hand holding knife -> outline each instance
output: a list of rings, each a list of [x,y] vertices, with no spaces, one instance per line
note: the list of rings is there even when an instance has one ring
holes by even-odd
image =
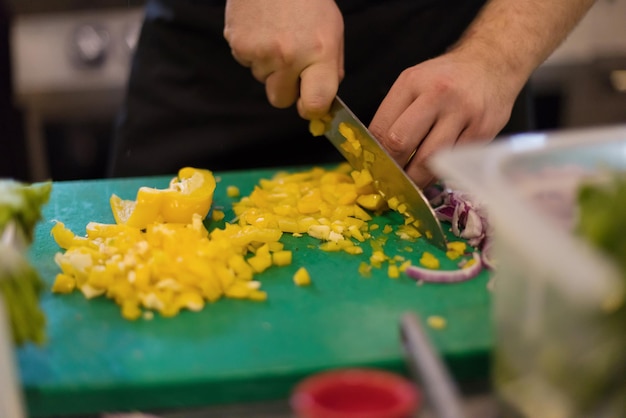
[[[329,114],[330,118],[329,122],[325,124],[324,134],[330,141],[356,170],[368,169],[375,180],[375,186],[379,193],[388,201],[393,198],[397,201],[398,212],[402,213],[430,243],[445,251],[447,243],[441,225],[428,201],[421,191],[405,172],[350,110],[340,98],[336,97],[332,104]],[[346,130],[351,131],[350,138],[346,138]]]

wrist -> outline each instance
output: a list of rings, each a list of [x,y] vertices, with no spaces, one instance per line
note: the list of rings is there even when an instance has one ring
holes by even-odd
[[[488,74],[495,82],[515,96],[519,93],[530,77],[536,65],[534,61],[524,61],[521,56],[510,52],[501,44],[497,42],[493,42],[489,39],[482,39],[481,35],[467,33],[462,40],[449,49],[448,53],[456,56],[460,61],[472,63],[478,67],[478,71]]]

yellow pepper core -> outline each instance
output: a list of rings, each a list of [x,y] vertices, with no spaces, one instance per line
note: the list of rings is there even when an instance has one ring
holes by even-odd
[[[114,193],[109,200],[116,223],[143,229],[150,224],[157,222],[190,224],[194,214],[198,214],[204,219],[210,210],[216,185],[215,178],[210,170],[185,167],[178,172],[178,176],[172,179],[167,189],[159,189],[147,187],[141,187],[138,191],[135,201],[123,200]]]

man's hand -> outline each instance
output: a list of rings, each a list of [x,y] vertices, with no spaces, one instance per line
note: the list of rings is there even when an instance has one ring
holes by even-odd
[[[343,46],[343,18],[334,0],[230,0],[226,3],[224,36],[230,45],[234,58],[242,65],[249,68],[256,79],[265,85],[268,100],[274,107],[285,108],[297,103],[299,114],[306,119],[318,118],[327,113],[344,75]]]
[[[370,129],[399,164],[405,167],[408,175],[421,187],[425,186],[435,178],[427,169],[425,163],[433,153],[442,148],[449,148],[458,143],[476,141],[487,142],[495,137],[509,119],[512,107],[522,85],[505,80],[492,69],[483,66],[481,61],[473,57],[466,57],[461,53],[451,52],[409,68],[402,72],[381,104],[370,125]]]
[[[370,129],[418,186],[425,186],[434,179],[425,165],[431,155],[442,148],[449,148],[458,143],[477,141],[488,141],[494,138],[508,121],[514,101],[531,74],[554,50],[593,4],[595,0],[489,0],[455,46],[446,54],[405,70],[396,81],[381,104],[370,125]]]

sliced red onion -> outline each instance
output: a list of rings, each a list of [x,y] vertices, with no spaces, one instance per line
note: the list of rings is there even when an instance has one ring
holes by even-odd
[[[438,206],[442,204],[446,195],[446,192],[442,186],[436,184],[431,186],[424,188],[423,191],[424,195],[428,200],[432,207]]]
[[[406,274],[417,281],[421,281],[435,283],[452,283],[466,281],[475,277],[479,274],[483,267],[481,257],[479,252],[473,252],[472,256],[474,261],[474,263],[468,267],[461,268],[456,270],[437,270],[429,269],[417,266],[410,266],[405,269]]]
[[[455,211],[455,206],[449,205],[442,205],[440,206],[435,208],[434,211],[436,216],[439,220],[448,222],[452,222],[454,213]]]
[[[462,277],[469,273],[464,270],[469,270],[471,275],[472,269],[476,269],[475,276],[483,267],[494,271],[495,265],[490,257],[491,238],[492,232],[488,220],[486,208],[470,194],[461,191],[448,184],[437,187],[431,187],[424,191],[428,197],[438,220],[451,223],[451,232],[456,236],[466,240],[469,245],[480,251],[480,255],[477,256],[478,252],[474,253],[474,258],[479,257],[478,267],[472,266],[468,269],[462,269],[452,275],[460,275],[461,279],[441,280],[445,281],[456,281],[467,280]],[[429,276],[443,272],[443,276],[450,276],[451,272],[434,271],[417,267],[410,267],[415,274]]]
[[[433,207],[438,220],[450,222],[451,226],[451,230],[454,235],[467,240],[468,244],[473,247],[480,249],[484,243],[484,241],[490,233],[486,210],[483,205],[472,196],[466,193],[450,188],[445,188],[442,193],[443,197],[441,204]]]
[[[465,202],[455,202],[455,210],[453,214],[452,223],[452,231],[456,236],[460,236],[461,230],[464,226],[464,220],[466,213],[467,208]]]
[[[483,242],[481,252],[481,259],[484,268],[494,271],[496,266],[494,261],[492,258],[492,240],[490,236],[486,236]]]
[[[484,237],[484,233],[485,229],[482,222],[481,218],[475,209],[469,208],[466,212],[465,220],[465,224],[463,229],[460,233],[460,237],[469,240],[480,240]]]

